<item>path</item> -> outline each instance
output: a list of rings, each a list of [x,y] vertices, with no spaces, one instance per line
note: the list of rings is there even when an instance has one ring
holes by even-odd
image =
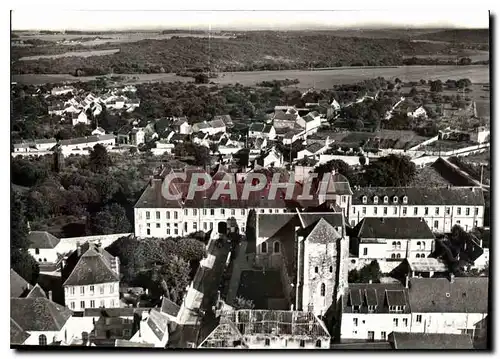
[[[235,260],[233,264],[233,269],[226,299],[227,304],[230,305],[233,303],[237,295],[238,290],[242,271],[249,270],[253,270],[253,261],[247,259],[249,257],[246,252],[248,243],[245,239],[240,244],[237,251],[237,255]]]

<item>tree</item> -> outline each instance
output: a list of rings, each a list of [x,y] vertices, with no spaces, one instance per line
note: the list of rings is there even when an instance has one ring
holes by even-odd
[[[442,92],[443,90],[443,84],[441,80],[437,80],[435,81],[429,81],[430,85],[430,91],[433,92]]]
[[[176,255],[168,255],[166,259],[165,264],[161,267],[160,272],[163,279],[170,290],[170,296],[178,297],[173,299],[179,306],[182,302],[183,295],[190,281],[189,275],[190,269],[188,262]]]
[[[412,97],[416,96],[418,93],[417,89],[414,87],[412,87],[409,93],[409,96]]]
[[[11,268],[30,283],[34,285],[37,281],[39,274],[39,266],[37,262],[26,249],[11,249],[10,260],[11,264]]]
[[[107,152],[106,148],[100,144],[96,144],[90,153],[89,159],[90,165],[91,170],[95,172],[106,172],[111,164],[111,161]]]
[[[194,145],[194,152],[195,164],[201,166],[205,166],[209,164],[210,164],[210,151],[207,147]]]
[[[11,190],[11,250],[16,249],[27,249],[30,244],[28,238],[28,231],[27,222],[25,216],[25,208],[20,196],[12,189]]]
[[[131,231],[131,225],[126,215],[124,208],[114,202],[113,204],[105,206],[102,210],[98,212],[91,215],[89,224],[90,230],[92,234],[104,234],[123,233],[127,233]]]
[[[235,310],[244,309],[253,309],[256,307],[255,306],[252,300],[246,299],[242,297],[239,296],[235,298],[235,299],[233,306]]]
[[[364,166],[366,163],[366,157],[364,156],[360,156],[359,158],[359,162],[361,166]]]
[[[195,82],[197,84],[208,84],[209,82],[209,77],[205,74],[201,73],[194,76]]]
[[[348,283],[368,283],[372,280],[372,283],[380,283],[380,278],[382,275],[379,264],[378,264],[377,260],[373,260],[371,263],[365,266],[358,271],[356,268],[348,272]]]
[[[421,85],[424,85],[428,82],[424,79],[421,79],[420,82]]]
[[[414,178],[416,173],[416,169],[415,165],[408,157],[404,156],[392,155],[385,156],[376,161],[371,162],[367,167],[363,177],[365,185],[369,185],[379,187],[401,187],[408,186]]]

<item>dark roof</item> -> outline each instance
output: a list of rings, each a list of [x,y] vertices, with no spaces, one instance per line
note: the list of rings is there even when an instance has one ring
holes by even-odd
[[[39,284],[36,284],[26,297],[27,298],[47,298],[47,296],[45,292],[40,286]]]
[[[328,176],[328,185],[326,190],[326,194],[348,195],[352,195],[353,193],[350,187],[349,182],[346,177],[336,172],[333,176]]]
[[[133,317],[135,313],[141,313],[149,310],[152,308],[144,308],[126,307],[121,308],[85,308],[83,316],[88,317],[88,316],[95,317],[110,317],[108,318],[117,317]]]
[[[19,297],[26,293],[30,286],[30,284],[22,277],[16,272],[12,269],[10,271],[10,296],[18,298]]]
[[[347,293],[343,298],[343,313],[352,313],[352,306],[360,306],[359,311],[361,313],[368,313],[368,306],[376,306],[374,309],[374,313],[389,313],[389,306],[404,306],[403,313],[410,313],[410,302],[408,289],[399,283],[375,283],[371,284],[367,283],[349,283],[349,287]]]
[[[453,283],[447,278],[414,278],[410,279],[409,291],[411,307],[413,312],[420,313],[440,312],[447,313],[488,313],[488,277],[455,277]]]
[[[484,206],[484,199],[482,190],[478,188],[471,189],[471,187],[453,187],[449,188],[445,187],[438,188],[422,187],[361,187],[354,191],[352,199],[352,205],[363,205],[363,196],[367,196],[367,204],[374,204],[374,196],[378,196],[378,204],[382,206],[384,196],[388,196],[391,204],[394,196],[398,196],[398,204],[401,205],[403,197],[407,195],[407,205],[461,205]]]
[[[273,128],[273,126],[269,124],[266,124],[263,129],[262,132],[265,133],[270,133]]]
[[[109,283],[119,281],[118,275],[114,269],[113,257],[105,250],[87,242],[81,248],[81,256],[78,258],[78,251],[74,251],[72,255],[68,258],[66,267],[64,269],[64,280],[63,285],[86,285],[104,283]]]
[[[266,124],[262,123],[252,123],[249,128],[249,131],[256,132],[263,132],[266,126]]]
[[[60,239],[45,231],[31,231],[28,236],[28,239],[31,243],[29,248],[40,248],[42,249],[55,248],[60,241]]]
[[[308,115],[301,117],[303,118],[305,122],[311,122],[315,120],[316,119],[313,114],[314,113],[311,113],[307,114]]]
[[[27,332],[20,327],[11,317],[10,320],[10,344],[13,345],[20,345],[24,343],[30,336]]]
[[[394,349],[413,350],[460,350],[470,350],[474,349],[470,335],[466,334],[453,334],[431,333],[411,333],[393,332],[392,337]]]
[[[176,304],[167,298],[163,298],[162,302],[161,311],[163,313],[176,317],[179,311],[180,311],[180,307]]]
[[[402,217],[390,218],[376,218],[366,217],[356,226],[357,232],[357,237],[362,239],[365,238],[369,239],[373,238],[394,239],[434,239],[434,236],[427,223],[419,218]]]
[[[72,316],[73,312],[67,308],[53,302],[46,298],[11,298],[11,317],[24,331],[60,331],[68,319]]]
[[[213,120],[209,122],[209,123],[212,128],[219,128],[224,127],[224,129],[226,125],[225,125],[224,121],[216,119]]]
[[[304,149],[314,154],[320,150],[325,146],[317,142],[315,142],[310,144]]]
[[[225,125],[229,125],[233,124],[232,120],[230,115],[216,115],[218,116],[214,116],[213,120],[219,120],[223,121]]]

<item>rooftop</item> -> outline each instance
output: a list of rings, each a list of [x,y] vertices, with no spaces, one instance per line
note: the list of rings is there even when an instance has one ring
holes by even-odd
[[[401,313],[410,313],[410,302],[408,289],[399,283],[375,283],[371,284],[367,283],[355,283],[357,284],[350,283],[347,295],[343,298],[344,306],[343,313],[353,313],[357,312],[362,313],[369,313],[369,306],[374,313],[389,313],[389,306],[402,307]],[[358,308],[356,312],[354,307]]]
[[[414,333],[393,332],[392,338],[394,349],[411,350],[470,350],[474,349],[470,335],[466,334],[460,334]]]
[[[447,264],[440,259],[427,257],[428,258],[407,258],[408,263],[410,267],[410,270],[417,272],[448,272],[448,268]]]
[[[72,311],[45,298],[11,298],[10,302],[11,310],[11,318],[25,331],[60,331],[63,327],[68,319],[72,316]]]
[[[378,238],[389,239],[434,239],[434,236],[427,223],[419,218],[402,217],[390,218],[379,218],[365,217],[356,227],[358,231],[357,237],[361,239],[374,239]]]
[[[60,241],[60,239],[45,231],[31,231],[28,235],[28,239],[31,243],[30,244],[30,248],[51,249],[55,248]]]

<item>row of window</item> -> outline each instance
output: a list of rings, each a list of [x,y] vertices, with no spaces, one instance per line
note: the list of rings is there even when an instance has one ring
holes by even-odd
[[[320,339],[316,340],[315,347],[317,348],[321,348],[322,344]],[[271,339],[267,338],[265,340],[265,346],[270,346],[270,340]],[[305,340],[300,340],[299,345],[301,347],[305,347]],[[288,342],[288,340],[285,340],[285,347],[287,346]]]
[[[399,318],[393,318],[393,325],[396,327],[400,326],[399,325]],[[407,318],[403,318],[402,320],[404,328],[408,326],[408,320]],[[353,318],[353,324],[356,328],[357,327],[359,322],[358,319],[359,318]],[[362,324],[365,324],[365,320],[362,320]],[[385,336],[386,335],[382,336],[385,337]],[[384,333],[383,331],[382,333]]]
[[[75,295],[76,291],[75,286],[72,286],[67,288],[67,292],[69,291],[70,296],[71,295]],[[107,285],[97,285],[97,286],[99,290],[99,294],[105,294],[105,286]],[[88,293],[91,295],[94,295],[96,291],[95,289],[96,289],[94,285],[90,285]],[[108,287],[109,293],[112,294],[114,293],[114,284],[109,284]],[[85,290],[85,286],[81,286],[80,289],[80,295],[85,295],[86,291]]]
[[[178,223],[173,223],[173,229],[171,223],[166,223],[166,235],[180,235]],[[214,222],[203,222],[203,230],[206,231],[209,229],[212,230],[214,226]],[[146,231],[147,235],[151,235],[151,223],[146,223]],[[198,222],[192,222],[192,232],[198,231]],[[189,227],[188,222],[184,222],[184,232],[187,233],[191,230],[187,227]],[[161,228],[161,223],[155,223],[155,228]],[[245,222],[241,227],[241,231],[245,233]]]
[[[96,308],[96,301],[94,300],[90,300],[89,303],[89,307],[87,308]],[[80,301],[80,310],[84,310],[86,308],[86,304],[84,300]],[[105,308],[106,306],[105,300],[100,300],[99,303],[99,308]],[[70,309],[75,310],[76,308],[76,303],[75,301],[71,301],[70,304]],[[110,301],[110,307],[113,308],[115,307],[115,301],[116,300],[112,299]]]
[[[222,208],[218,210],[221,215],[226,215],[226,214],[230,215],[235,216],[236,214],[236,209],[227,209],[227,214],[226,209]],[[193,216],[198,216],[198,209],[194,208],[195,209],[184,209],[184,215],[188,217],[190,210]],[[215,209],[214,208],[210,209],[202,209],[202,215],[207,216],[209,212],[211,216],[215,216]],[[161,218],[161,212],[156,210],[155,215],[155,219],[160,220]],[[174,220],[178,220],[178,212],[174,210],[172,216]],[[151,212],[146,210],[146,218],[147,220],[151,219]],[[166,219],[171,219],[171,212],[166,210]],[[239,209],[241,215],[246,216],[246,209]]]
[[[471,208],[467,207],[465,209],[465,215],[470,217],[471,213]],[[462,207],[456,207],[456,215],[462,215]],[[405,216],[407,215],[408,207],[402,207],[402,215]],[[418,215],[419,211],[419,207],[413,207],[413,215]],[[446,215],[451,215],[451,207],[445,207],[445,211]],[[440,207],[435,207],[434,215],[440,215]],[[427,216],[429,215],[429,207],[424,207],[424,215]],[[474,215],[477,216],[479,215],[479,208],[475,206],[474,211]],[[394,216],[398,213],[398,207],[392,207]],[[366,215],[367,211],[367,207],[362,207],[362,215]],[[376,215],[378,214],[378,207],[373,207],[373,214]],[[383,207],[383,214],[386,215],[388,214],[388,207]],[[356,206],[352,206],[354,215],[356,212]]]
[[[397,196],[393,196],[392,199],[393,203],[398,203],[399,198]],[[383,203],[389,203],[389,198],[388,196],[384,196],[383,199]],[[403,195],[402,202],[406,204],[408,201],[408,197]],[[373,201],[376,205],[377,204],[379,200],[378,196],[374,196]],[[362,199],[362,201],[365,205],[367,202],[367,196],[363,196]]]

